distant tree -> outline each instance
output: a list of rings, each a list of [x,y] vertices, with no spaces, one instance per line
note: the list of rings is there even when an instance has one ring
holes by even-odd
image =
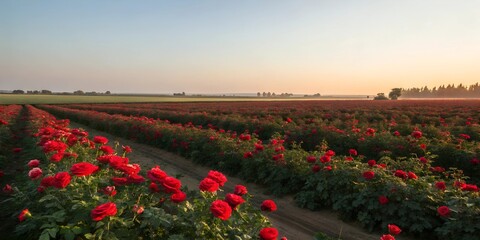
[[[384,93],[377,93],[377,96],[373,98],[375,99],[373,100],[388,100],[388,99],[385,95]]]
[[[39,94],[41,92],[37,90],[35,90],[34,89],[33,94]]]
[[[389,94],[389,98],[392,100],[397,100],[399,96],[400,97],[402,93],[402,89],[400,88],[393,88]],[[429,88],[424,88],[427,89]]]
[[[267,97],[271,97],[272,96],[271,92],[268,92],[267,95]]]
[[[13,90],[12,93],[15,94],[23,94],[26,93],[22,90]]]
[[[261,97],[261,93],[259,92],[257,92],[257,97]]]
[[[41,93],[44,94],[52,94],[52,91],[48,90],[41,90]]]
[[[263,97],[266,97],[267,95],[266,91],[265,93],[264,91],[262,94]]]
[[[75,95],[84,95],[85,94],[82,90],[78,90],[73,92]]]
[[[110,91],[106,91],[105,93],[106,95],[110,95],[112,93]]]

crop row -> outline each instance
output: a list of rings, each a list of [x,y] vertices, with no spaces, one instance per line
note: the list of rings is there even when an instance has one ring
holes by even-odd
[[[285,140],[285,147],[289,148],[297,144],[307,151],[316,150],[326,141],[329,148],[340,154],[348,154],[349,149],[356,149],[359,154],[364,156],[365,161],[386,156],[394,158],[409,157],[413,154],[420,157],[427,152],[435,156],[436,164],[445,168],[454,167],[462,170],[476,182],[480,182],[480,175],[478,159],[480,155],[480,131],[478,106],[467,104],[451,104],[436,105],[428,102],[415,105],[411,102],[407,106],[403,100],[401,105],[391,104],[391,105],[366,102],[372,105],[361,105],[355,101],[346,101],[346,107],[337,102],[339,109],[333,109],[333,103],[315,102],[293,102],[283,103],[285,107],[281,109],[278,102],[269,103],[259,102],[249,103],[249,111],[247,115],[245,103],[228,103],[239,108],[235,112],[232,107],[222,110],[226,105],[220,102],[216,108],[214,103],[190,103],[185,106],[178,104],[94,104],[68,105],[63,107],[86,110],[91,110],[128,116],[146,117],[164,120],[173,123],[192,125],[201,128],[222,129],[239,133],[252,133],[263,141],[268,141],[274,134],[280,134]],[[381,106],[385,108],[374,109]],[[220,115],[217,111],[223,111]]]
[[[194,161],[241,177],[245,180],[263,184],[274,194],[296,193],[295,200],[300,206],[312,209],[331,208],[338,211],[344,219],[356,220],[369,229],[379,229],[393,223],[415,236],[420,236],[424,239],[475,239],[480,229],[480,198],[477,186],[467,182],[462,172],[454,169],[445,169],[435,165],[429,152],[425,151],[422,157],[412,156],[404,158],[393,158],[386,156],[376,160],[367,160],[358,155],[356,150],[352,149],[345,155],[336,154],[325,144],[319,146],[318,151],[307,151],[298,147],[284,148],[285,140],[280,134],[267,141],[260,141],[253,136],[246,134],[236,135],[217,130],[196,128],[191,125],[172,124],[150,118],[107,114],[99,112],[70,109],[56,106],[42,106],[42,108],[58,116],[65,117],[114,134],[173,151],[188,157]],[[421,146],[422,139],[419,131],[408,135],[410,140]],[[378,135],[371,134],[365,136],[366,141]]]

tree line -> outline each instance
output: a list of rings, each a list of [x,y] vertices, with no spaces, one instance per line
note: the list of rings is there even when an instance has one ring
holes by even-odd
[[[112,93],[109,91],[104,92],[106,93],[91,91],[93,92],[85,92],[81,90],[77,90],[73,92],[55,92],[55,93],[49,90],[29,90],[25,92],[26,91],[18,89],[11,92],[14,94],[49,94],[54,95],[52,94],[59,95],[108,95]]]
[[[479,83],[471,85],[467,87],[462,84],[455,86],[454,84],[450,84],[446,86],[444,85],[430,89],[426,86],[421,88],[411,88],[402,90],[402,97],[409,98],[480,98],[480,87]]]

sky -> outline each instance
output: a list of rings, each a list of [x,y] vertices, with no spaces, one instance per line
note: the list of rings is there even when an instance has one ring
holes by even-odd
[[[252,1],[248,0],[236,1],[207,0],[203,1],[129,1],[119,0],[45,1],[1,0],[0,5],[0,90],[33,90],[72,91],[76,90],[119,93],[249,93],[264,92],[314,94],[366,94],[387,93],[394,87],[405,88],[454,84],[470,85],[480,81],[480,0],[449,1],[441,0],[401,0],[286,1],[280,0]]]

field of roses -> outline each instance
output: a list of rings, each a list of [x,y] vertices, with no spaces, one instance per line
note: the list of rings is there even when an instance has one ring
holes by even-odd
[[[107,144],[109,140],[102,136],[90,136],[85,130],[69,128],[69,120],[59,120],[49,113],[32,106],[0,106],[1,157],[0,176],[2,187],[0,210],[2,239],[169,239],[279,239],[279,233],[269,222],[265,215],[277,209],[274,201],[267,199],[259,207],[250,203],[251,196],[243,185],[237,185],[232,193],[220,190],[228,180],[222,172],[211,170],[199,184],[197,189],[187,189],[178,177],[164,171],[158,166],[145,171],[139,164],[132,163],[128,156],[132,150],[129,146],[113,147]]]
[[[396,225],[409,235],[423,239],[477,239],[480,232],[480,201],[478,187],[480,172],[479,156],[480,152],[480,106],[479,101],[460,101],[331,101],[276,102],[127,104],[47,105],[39,107],[59,117],[82,123],[94,128],[177,153],[187,157],[193,161],[265,186],[271,193],[277,195],[294,194],[297,205],[314,210],[324,208],[336,210],[344,220],[355,220],[371,231],[386,231],[389,225]]]

